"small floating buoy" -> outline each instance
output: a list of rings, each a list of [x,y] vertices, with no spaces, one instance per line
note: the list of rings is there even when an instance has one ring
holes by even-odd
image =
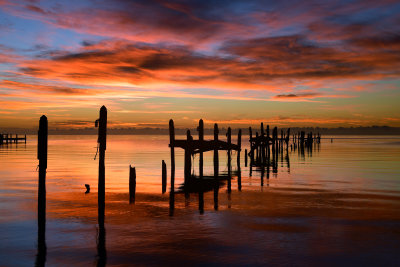
[[[90,193],[90,185],[89,184],[85,184],[86,190],[85,194]]]

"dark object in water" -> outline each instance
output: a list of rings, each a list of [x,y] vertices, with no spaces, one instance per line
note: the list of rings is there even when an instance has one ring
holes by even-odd
[[[136,185],[136,171],[134,166],[133,168],[130,164],[129,169],[130,169],[129,176],[129,187],[130,203],[135,203],[135,199]]]
[[[85,194],[90,193],[90,185],[89,184],[85,184],[86,190]]]

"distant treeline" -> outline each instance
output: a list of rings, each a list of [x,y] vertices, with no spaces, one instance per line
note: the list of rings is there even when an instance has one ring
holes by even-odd
[[[319,133],[322,135],[400,135],[400,127],[378,126],[371,126],[367,127],[345,127],[331,128],[309,127],[302,128],[298,127],[291,127],[291,133],[296,133],[300,131]],[[170,133],[167,128],[108,128],[108,134],[115,135],[166,135]],[[65,129],[53,129],[49,128],[49,134],[54,135],[93,135],[97,134],[97,128]],[[23,134],[37,134],[37,130],[33,129],[9,128],[0,128],[0,133]],[[177,135],[182,135],[186,134],[186,128],[181,128],[183,129],[176,128],[175,131]],[[213,135],[213,128],[205,129],[205,135]],[[241,128],[244,135],[248,135],[248,128]],[[193,136],[197,134],[197,129],[190,129]],[[227,128],[220,128],[220,133],[224,134]],[[259,131],[259,127],[253,127],[253,133]],[[232,134],[236,134],[239,128],[232,129]],[[288,128],[278,128],[285,130]]]

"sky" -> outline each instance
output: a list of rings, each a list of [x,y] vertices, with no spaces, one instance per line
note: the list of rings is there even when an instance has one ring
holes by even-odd
[[[336,1],[331,0],[273,1],[251,0],[185,1],[143,0],[133,1],[123,0],[35,1],[0,0],[0,128],[37,128],[39,116],[46,114],[51,128],[73,128],[92,127],[102,104],[108,108],[109,127],[117,128],[134,127],[168,127],[168,120],[173,117],[176,127],[192,127],[202,117],[208,129],[216,122],[223,126],[245,127],[262,122],[280,127],[341,127],[381,125],[400,127],[400,2],[389,0]]]

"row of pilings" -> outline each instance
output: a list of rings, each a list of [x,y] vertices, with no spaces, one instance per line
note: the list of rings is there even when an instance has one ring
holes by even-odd
[[[250,158],[250,166],[255,166],[257,167],[273,165],[276,163],[279,154],[283,155],[283,150],[294,149],[298,148],[301,150],[312,148],[313,143],[320,144],[321,136],[319,133],[314,135],[310,132],[306,134],[304,131],[299,132],[292,135],[292,144],[290,144],[290,127],[285,131],[281,128],[279,137],[278,132],[278,128],[274,127],[271,134],[269,124],[264,131],[264,124],[261,122],[260,132],[257,131],[253,137],[253,131],[251,127],[249,127],[249,135],[250,149],[249,153],[245,152]],[[247,157],[245,163],[247,167]]]

